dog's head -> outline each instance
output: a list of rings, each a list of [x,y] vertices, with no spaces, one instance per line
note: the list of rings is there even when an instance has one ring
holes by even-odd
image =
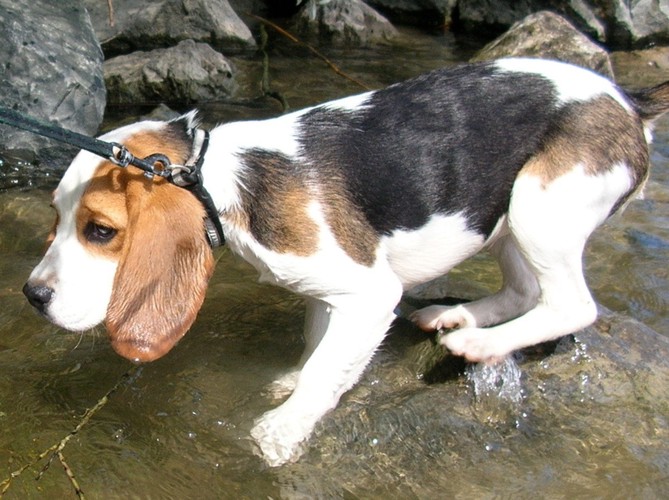
[[[122,168],[86,152],[80,152],[67,170],[52,197],[57,219],[48,240],[46,254],[34,270],[24,288],[28,300],[50,321],[67,330],[82,331],[104,322],[110,334],[113,347],[121,355],[134,361],[151,361],[167,353],[191,326],[203,301],[208,280],[213,269],[213,256],[203,229],[204,208],[190,192],[170,184],[162,178],[147,178],[142,171],[133,167]],[[104,135],[102,140],[124,144],[134,156],[142,158],[155,153],[163,153],[174,163],[183,164],[189,159],[193,145],[194,126],[192,113],[171,122],[142,122],[121,128]]]

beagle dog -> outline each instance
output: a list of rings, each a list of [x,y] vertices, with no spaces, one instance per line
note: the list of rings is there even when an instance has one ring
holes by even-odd
[[[301,294],[306,299],[305,351],[298,366],[272,384],[277,392],[290,393],[288,400],[256,421],[251,433],[268,464],[277,465],[296,460],[315,425],[357,381],[386,334],[403,291],[440,276],[484,248],[498,260],[504,280],[500,290],[493,295],[458,307],[431,306],[413,313],[412,319],[424,330],[453,330],[440,340],[451,352],[473,361],[493,362],[518,349],[577,331],[594,322],[597,308],[583,277],[582,253],[589,234],[640,191],[648,176],[651,121],[669,109],[669,83],[630,93],[593,72],[563,63],[534,59],[511,58],[438,70],[399,84],[265,120],[230,123],[213,128],[202,166],[203,182],[215,205],[228,246],[257,269],[262,279]],[[23,289],[32,304],[53,324],[78,332],[105,322],[115,351],[127,358],[142,363],[165,355],[188,330],[202,304],[215,259],[202,226],[207,213],[193,194],[160,178],[151,179],[133,167],[123,168],[82,151],[67,169],[52,199],[58,216],[45,254]],[[101,139],[122,144],[138,158],[158,152],[183,165],[200,154],[203,133],[192,112],[170,122],[143,121],[106,133]]]

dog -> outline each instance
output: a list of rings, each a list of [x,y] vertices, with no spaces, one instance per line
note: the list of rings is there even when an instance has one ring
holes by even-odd
[[[290,394],[287,400],[255,421],[251,434],[269,465],[275,466],[296,460],[315,425],[357,381],[384,338],[404,291],[447,273],[454,266],[486,248],[499,261],[504,283],[496,294],[455,308],[434,305],[415,312],[411,319],[424,330],[454,329],[439,340],[453,353],[471,361],[494,362],[512,351],[580,330],[596,320],[596,306],[583,277],[582,252],[593,230],[640,192],[648,176],[652,120],[669,109],[669,83],[630,93],[591,71],[560,62],[536,59],[511,58],[438,70],[386,88],[336,100],[267,120],[230,123],[213,128],[202,166],[204,184],[214,202],[228,246],[257,269],[261,280],[280,285],[306,298],[305,351],[297,367],[279,378],[272,387]],[[133,167],[124,168],[81,151],[65,172],[52,198],[58,216],[45,253],[23,289],[29,300],[48,320],[67,330],[82,331],[105,322],[114,350],[128,359],[143,363],[165,355],[191,326],[203,301],[215,260],[202,227],[207,213],[193,194],[158,177],[151,179]],[[194,112],[168,122],[143,121],[106,133],[101,139],[121,143],[138,158],[158,152],[183,165],[199,154],[203,140]]]

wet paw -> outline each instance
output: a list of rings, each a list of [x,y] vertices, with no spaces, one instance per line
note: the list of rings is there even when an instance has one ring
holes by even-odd
[[[269,466],[274,467],[297,461],[303,452],[302,444],[310,434],[310,430],[305,430],[293,419],[285,419],[279,409],[275,409],[266,413],[255,422],[251,435],[260,449],[262,457]]]
[[[462,306],[457,306],[453,307],[437,305],[432,305],[414,312],[409,317],[417,326],[425,331],[432,331],[444,329],[448,329],[463,328],[475,326],[475,318]]]
[[[495,364],[504,359],[508,353],[508,350],[502,349],[498,346],[493,334],[485,329],[473,328],[467,328],[455,331],[441,337],[439,342],[448,348],[455,355],[462,356],[470,362],[483,362],[487,364]]]

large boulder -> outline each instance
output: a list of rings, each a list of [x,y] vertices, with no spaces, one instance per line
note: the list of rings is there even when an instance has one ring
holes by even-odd
[[[481,49],[471,60],[479,61],[511,56],[541,57],[561,60],[592,69],[610,78],[614,76],[608,53],[581,33],[565,19],[558,15],[547,11],[543,11],[531,15],[515,24],[505,33]]]
[[[105,91],[102,68],[103,55],[82,2],[75,0],[61,4],[42,0],[0,0],[0,60],[2,67],[0,74],[0,92],[3,106],[9,107],[43,121],[50,122],[84,134],[95,134],[102,120],[105,106]],[[0,125],[0,151],[13,151],[27,161],[41,160],[49,165],[64,163],[73,156],[75,150],[32,134]]]
[[[84,0],[91,16],[96,33],[101,42],[103,50],[108,57],[140,50],[169,47],[188,39],[208,43],[218,50],[228,52],[255,47],[255,41],[249,29],[241,20],[226,0],[115,0],[111,2],[96,0]]]
[[[570,0],[566,1],[548,0],[529,0],[521,2],[514,0],[500,0],[493,2],[489,0],[458,0],[459,21],[467,28],[477,30],[486,29],[502,31],[531,13],[543,10],[551,10],[564,16],[585,33],[612,48],[624,49],[634,47],[642,47],[655,43],[666,43],[669,39],[669,11],[666,2],[655,0],[612,0],[605,2],[598,0]]]
[[[294,29],[304,38],[333,45],[346,46],[366,46],[378,43],[388,42],[397,36],[397,32],[390,22],[373,9],[360,0],[331,0],[324,2],[320,0],[308,0],[296,16]]]
[[[206,44],[187,40],[180,42],[177,46],[165,49],[157,49],[147,52],[139,51],[109,59],[104,64],[105,79],[110,104],[128,104],[173,103],[182,105],[215,100],[228,96],[235,90],[234,67],[226,58]]]

